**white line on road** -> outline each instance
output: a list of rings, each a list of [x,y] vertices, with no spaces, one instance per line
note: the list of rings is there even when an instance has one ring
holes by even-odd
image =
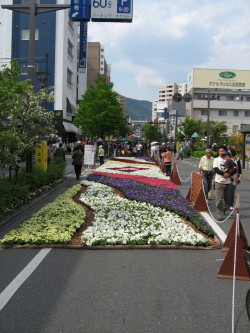
[[[209,214],[205,212],[200,212],[203,217],[210,225],[218,237],[221,241],[223,244],[225,241],[227,236],[217,223],[213,220]]]
[[[33,272],[39,265],[52,249],[48,249],[42,249],[16,277],[3,291],[0,295],[0,311],[2,310],[12,297],[19,288]]]

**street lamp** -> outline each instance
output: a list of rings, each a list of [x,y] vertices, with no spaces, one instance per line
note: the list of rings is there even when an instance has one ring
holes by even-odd
[[[44,89],[48,80],[48,77],[49,73],[47,72],[35,72],[36,77],[37,77],[40,82],[41,86],[41,89]]]

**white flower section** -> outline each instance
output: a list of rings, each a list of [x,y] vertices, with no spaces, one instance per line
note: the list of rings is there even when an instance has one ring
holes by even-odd
[[[129,200],[116,195],[111,188],[105,185],[97,183],[83,181],[82,184],[88,186],[87,191],[81,195],[80,199],[85,205],[90,207],[94,211],[95,217],[93,225],[86,230],[82,236],[83,243],[87,245],[106,244],[177,244],[200,245],[209,243],[201,234],[197,233],[190,227],[183,222],[178,216],[163,209],[144,203]]]
[[[166,180],[166,175],[162,173],[161,169],[157,166],[154,164],[151,165],[130,163],[123,163],[121,162],[115,163],[115,161],[107,161],[107,162],[99,167],[96,171],[101,172],[113,174],[121,174],[128,175],[143,176],[153,178],[163,179]]]

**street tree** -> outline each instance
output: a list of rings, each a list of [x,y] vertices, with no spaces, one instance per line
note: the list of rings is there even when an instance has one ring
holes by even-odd
[[[34,88],[29,81],[19,81],[18,67],[16,62],[12,61],[10,67],[2,66],[0,73],[0,107],[1,111],[0,116],[0,141],[5,144],[0,144],[0,166],[4,167],[8,166],[15,167],[20,159],[25,157],[34,150],[35,146],[41,141],[55,133],[53,122],[53,112],[47,112],[43,105],[44,101],[53,102],[53,96],[50,88],[43,89],[36,93],[34,92]]]
[[[243,144],[243,135],[239,133],[235,133],[231,134],[228,138],[228,144],[230,147],[234,147],[236,151],[238,154],[242,154]]]
[[[98,75],[96,81],[96,87],[89,86],[79,104],[74,121],[74,124],[78,126],[81,125],[83,133],[87,136],[92,137],[96,136],[101,137],[113,135],[119,133],[119,135],[123,134],[127,132],[127,122],[118,99],[118,94],[112,89],[114,84],[106,82],[106,78],[104,76]]]
[[[226,124],[227,123],[223,121],[221,122],[215,121],[211,121],[210,124],[210,131],[211,137],[210,142],[213,143],[213,142],[218,144],[219,145],[223,144],[227,144],[227,132],[228,128]]]
[[[159,141],[161,139],[161,135],[159,127],[155,125],[149,124],[145,124],[143,128],[143,135],[146,140],[150,142],[155,141]]]
[[[198,121],[194,119],[190,118],[190,116],[187,116],[185,120],[185,121],[182,122],[180,126],[180,131],[184,132],[185,138],[190,139],[195,132],[198,134],[200,133],[200,125],[199,121]]]

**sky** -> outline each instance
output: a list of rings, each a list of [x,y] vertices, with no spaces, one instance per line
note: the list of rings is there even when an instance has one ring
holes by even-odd
[[[250,0],[244,0],[137,0],[133,0],[133,23],[103,23],[90,22],[88,26],[88,42],[100,42],[104,47],[107,64],[111,64],[111,80],[114,84],[114,90],[124,96],[135,99],[152,101],[157,99],[158,89],[164,87],[167,82],[187,82],[188,75],[193,68],[235,69],[250,69]]]

